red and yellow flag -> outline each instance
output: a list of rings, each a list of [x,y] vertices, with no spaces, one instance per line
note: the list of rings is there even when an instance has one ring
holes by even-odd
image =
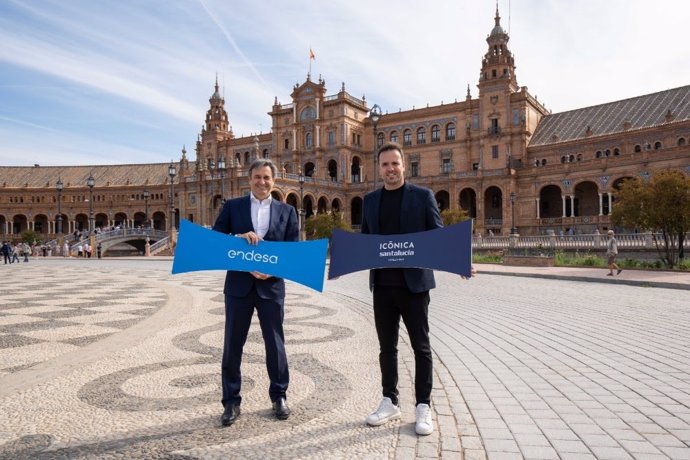
[[[309,56],[310,60],[315,60],[315,55],[314,51],[310,48],[309,52]]]

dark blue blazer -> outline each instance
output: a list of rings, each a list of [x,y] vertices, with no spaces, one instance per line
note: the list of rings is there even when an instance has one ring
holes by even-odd
[[[444,227],[435,199],[431,190],[405,182],[403,186],[403,194],[400,215],[400,229],[402,234],[420,232]],[[378,189],[365,195],[363,202],[363,213],[361,233],[366,234],[379,234],[379,215],[382,189]],[[435,281],[432,269],[404,268],[403,273],[407,288],[412,292],[417,293],[427,291],[435,287]],[[373,269],[370,273],[370,289],[373,290],[374,282],[374,273]]]
[[[228,271],[225,280],[224,293],[236,297],[245,297],[250,291],[255,285],[258,295],[262,298],[279,300],[282,304],[285,294],[285,286],[283,278],[271,277],[265,280],[258,280],[248,272],[234,271]],[[221,212],[214,225],[213,230],[227,234],[240,234],[255,230],[251,218],[251,208],[250,195],[226,201]],[[299,230],[297,217],[294,207],[281,202],[274,198],[271,202],[269,228],[263,239],[267,241],[299,241]]]

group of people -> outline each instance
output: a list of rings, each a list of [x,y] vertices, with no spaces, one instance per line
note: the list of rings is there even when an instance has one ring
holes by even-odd
[[[32,252],[32,248],[28,243],[24,242],[18,242],[13,244],[9,241],[4,241],[0,249],[4,260],[4,264],[11,264],[15,262],[20,263],[20,256],[23,256],[25,262],[29,263],[29,257]]]
[[[378,338],[382,393],[381,403],[365,420],[369,426],[378,426],[401,417],[398,386],[398,342],[401,317],[407,329],[415,356],[415,430],[418,435],[429,435],[434,431],[431,408],[431,394],[433,383],[432,353],[429,336],[428,308],[430,303],[429,291],[435,287],[433,270],[420,268],[383,268],[370,271],[369,286],[373,294],[373,310],[375,327]],[[266,351],[266,364],[270,383],[268,391],[275,417],[280,420],[287,420],[291,413],[287,400],[289,370],[283,329],[285,289],[284,279],[257,272],[228,271],[224,283],[225,325],[221,372],[223,412],[220,423],[225,426],[232,425],[241,414],[241,360],[253,313],[256,308]],[[426,231],[444,227],[432,190],[404,182],[405,160],[401,145],[390,143],[382,146],[377,153],[379,173],[384,186],[364,196],[361,233],[387,235]],[[255,245],[262,241],[299,241],[298,219],[294,208],[271,197],[277,170],[269,159],[258,159],[249,166],[250,195],[226,201],[214,225],[213,230],[245,239],[250,244]]]

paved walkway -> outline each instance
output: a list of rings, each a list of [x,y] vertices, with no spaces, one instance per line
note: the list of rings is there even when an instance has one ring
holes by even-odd
[[[438,273],[438,288],[433,291],[431,321],[435,359],[435,384],[432,397],[437,430],[428,438],[414,435],[412,389],[414,362],[404,335],[400,352],[402,421],[371,429],[362,421],[380,399],[377,348],[364,272],[327,282],[323,295],[295,284],[289,285],[285,326],[291,370],[289,401],[294,413],[287,422],[277,422],[270,413],[260,331],[255,321],[245,350],[242,418],[230,428],[220,427],[219,371],[222,336],[223,301],[220,289],[224,273],[208,272],[171,276],[169,259],[122,260],[39,259],[17,266],[0,267],[0,458],[444,458],[690,458],[690,292],[690,275],[631,271],[607,278],[603,269],[526,268],[480,265],[477,279],[461,282],[456,276]]]

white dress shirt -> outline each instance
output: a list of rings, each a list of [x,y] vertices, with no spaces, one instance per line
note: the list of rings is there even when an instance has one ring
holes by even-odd
[[[272,201],[272,195],[262,201],[260,201],[252,194],[250,195],[251,209],[251,213],[252,223],[256,234],[263,239],[268,230],[270,221],[270,208]]]

